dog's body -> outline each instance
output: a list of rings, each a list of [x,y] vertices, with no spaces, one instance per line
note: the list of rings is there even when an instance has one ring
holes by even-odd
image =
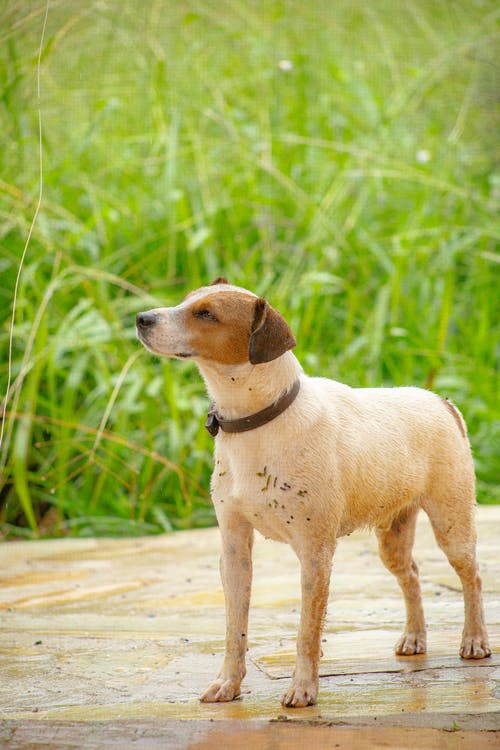
[[[481,582],[475,558],[476,541],[474,520],[475,488],[473,464],[464,422],[456,408],[448,401],[419,388],[354,389],[328,379],[307,377],[290,350],[296,342],[282,317],[258,296],[218,279],[212,285],[193,292],[176,308],[162,308],[137,315],[138,338],[155,354],[196,360],[221,419],[239,420],[274,404],[299,381],[300,391],[286,410],[257,428],[235,433],[218,432],[215,442],[215,465],[212,481],[212,496],[222,537],[221,573],[225,592],[227,623],[226,652],[222,670],[201,698],[206,701],[224,701],[238,697],[245,670],[248,612],[252,572],[251,554],[254,528],[266,537],[291,544],[300,561],[302,576],[302,612],[297,647],[297,665],[291,688],[282,698],[286,706],[303,706],[316,702],[321,632],[327,604],[332,556],[337,538],[365,525],[376,529],[382,561],[397,577],[405,598],[407,619],[405,631],[396,647],[397,654],[425,653],[426,635],[417,568],[411,556],[417,513],[421,507],[428,513],[438,542],[464,584],[465,622],[460,655],[465,658],[482,658],[490,654],[482,607]]]

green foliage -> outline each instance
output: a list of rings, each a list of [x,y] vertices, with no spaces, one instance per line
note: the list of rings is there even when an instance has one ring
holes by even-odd
[[[56,534],[131,534],[209,524],[214,521],[208,494],[212,442],[201,426],[208,402],[193,364],[154,360],[135,340],[133,320],[136,311],[178,302],[184,292],[221,274],[268,297],[288,318],[299,342],[297,353],[307,370],[355,385],[410,384],[432,387],[453,399],[465,413],[475,454],[480,502],[500,501],[499,310],[498,204],[500,176],[492,171],[498,129],[497,4],[491,0],[410,3],[312,0],[214,0],[77,1],[50,4],[41,67],[44,197],[20,279],[13,343],[13,377],[1,456],[0,515],[4,536]],[[46,2],[9,0],[0,8],[0,310],[0,394],[5,394],[12,299],[18,265],[36,205],[39,175],[36,64]]]

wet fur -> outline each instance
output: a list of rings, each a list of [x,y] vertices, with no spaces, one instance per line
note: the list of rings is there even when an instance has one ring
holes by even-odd
[[[218,278],[213,285],[191,292],[179,306],[150,311],[138,326],[139,339],[152,351],[160,355],[195,359],[219,414],[230,420],[247,416],[271,404],[300,377],[301,387],[298,397],[282,415],[258,429],[239,434],[218,434],[215,440],[215,466],[210,487],[222,538],[221,574],[226,600],[226,652],[220,673],[203,694],[202,701],[228,701],[238,696],[245,672],[254,528],[269,538],[291,544],[301,564],[302,608],[297,645],[297,665],[292,683],[282,699],[286,706],[305,706],[317,701],[321,633],[328,599],[331,566],[337,538],[365,525],[376,530],[381,558],[400,583],[406,606],[406,626],[395,653],[409,655],[426,651],[426,632],[417,567],[411,556],[417,513],[422,508],[428,514],[438,542],[463,583],[465,619],[460,656],[480,659],[491,654],[484,621],[480,577],[475,555],[476,537],[474,518],[475,492],[474,469],[464,421],[455,405],[430,392],[416,388],[354,389],[329,379],[307,377],[291,350],[296,341],[283,318],[260,297]]]

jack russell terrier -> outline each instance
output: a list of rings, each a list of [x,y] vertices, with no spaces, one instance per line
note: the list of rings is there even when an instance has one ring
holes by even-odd
[[[246,673],[247,627],[252,575],[252,548],[254,528],[266,537],[290,544],[300,561],[302,599],[296,666],[292,683],[282,700],[283,705],[301,707],[317,702],[321,634],[327,606],[332,559],[338,538],[364,526],[375,528],[381,559],[398,580],[406,604],[406,627],[395,649],[398,655],[423,654],[426,649],[426,631],[417,567],[411,556],[417,515],[421,507],[428,514],[438,543],[461,580],[463,587],[465,618],[460,654],[463,659],[480,659],[491,655],[484,619],[480,577],[476,561],[475,484],[473,463],[464,420],[453,403],[431,392],[413,387],[355,389],[326,378],[307,377],[291,350],[296,342],[285,320],[264,299],[219,277],[210,285],[189,293],[180,305],[137,314],[137,336],[149,351],[162,356],[195,360],[213,401],[206,426],[215,439],[215,465],[210,489],[222,538],[221,574],[226,604],[226,647],[222,669],[200,698],[205,702],[229,701],[239,696],[241,682]]]

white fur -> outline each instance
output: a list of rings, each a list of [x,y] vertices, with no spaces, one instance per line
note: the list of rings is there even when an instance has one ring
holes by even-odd
[[[289,351],[272,361],[255,365],[246,362],[231,366],[205,356],[194,356],[218,412],[230,420],[248,416],[276,401],[299,377],[301,386],[297,398],[285,412],[258,429],[232,435],[220,431],[215,439],[215,466],[212,478],[212,497],[223,540],[221,570],[226,598],[227,620],[226,656],[220,673],[201,698],[207,701],[230,700],[238,695],[244,673],[251,577],[251,547],[254,528],[266,537],[290,544],[300,560],[302,571],[302,614],[297,646],[297,666],[294,679],[282,702],[292,707],[316,702],[321,631],[327,603],[331,563],[337,538],[365,525],[376,528],[382,560],[398,579],[404,594],[407,614],[406,630],[397,645],[397,653],[411,654],[425,651],[425,626],[416,566],[411,556],[416,514],[421,507],[429,514],[438,541],[461,578],[465,597],[465,624],[460,655],[466,658],[481,658],[490,654],[481,602],[481,583],[475,559],[474,498],[474,470],[464,424],[456,408],[431,392],[416,388],[375,388],[355,389],[328,379],[307,377],[293,354]],[[190,296],[177,308],[162,311],[157,333],[146,344],[156,352],[171,356],[189,340],[189,306],[206,294],[223,295],[228,290],[251,294],[245,290],[220,284]]]

